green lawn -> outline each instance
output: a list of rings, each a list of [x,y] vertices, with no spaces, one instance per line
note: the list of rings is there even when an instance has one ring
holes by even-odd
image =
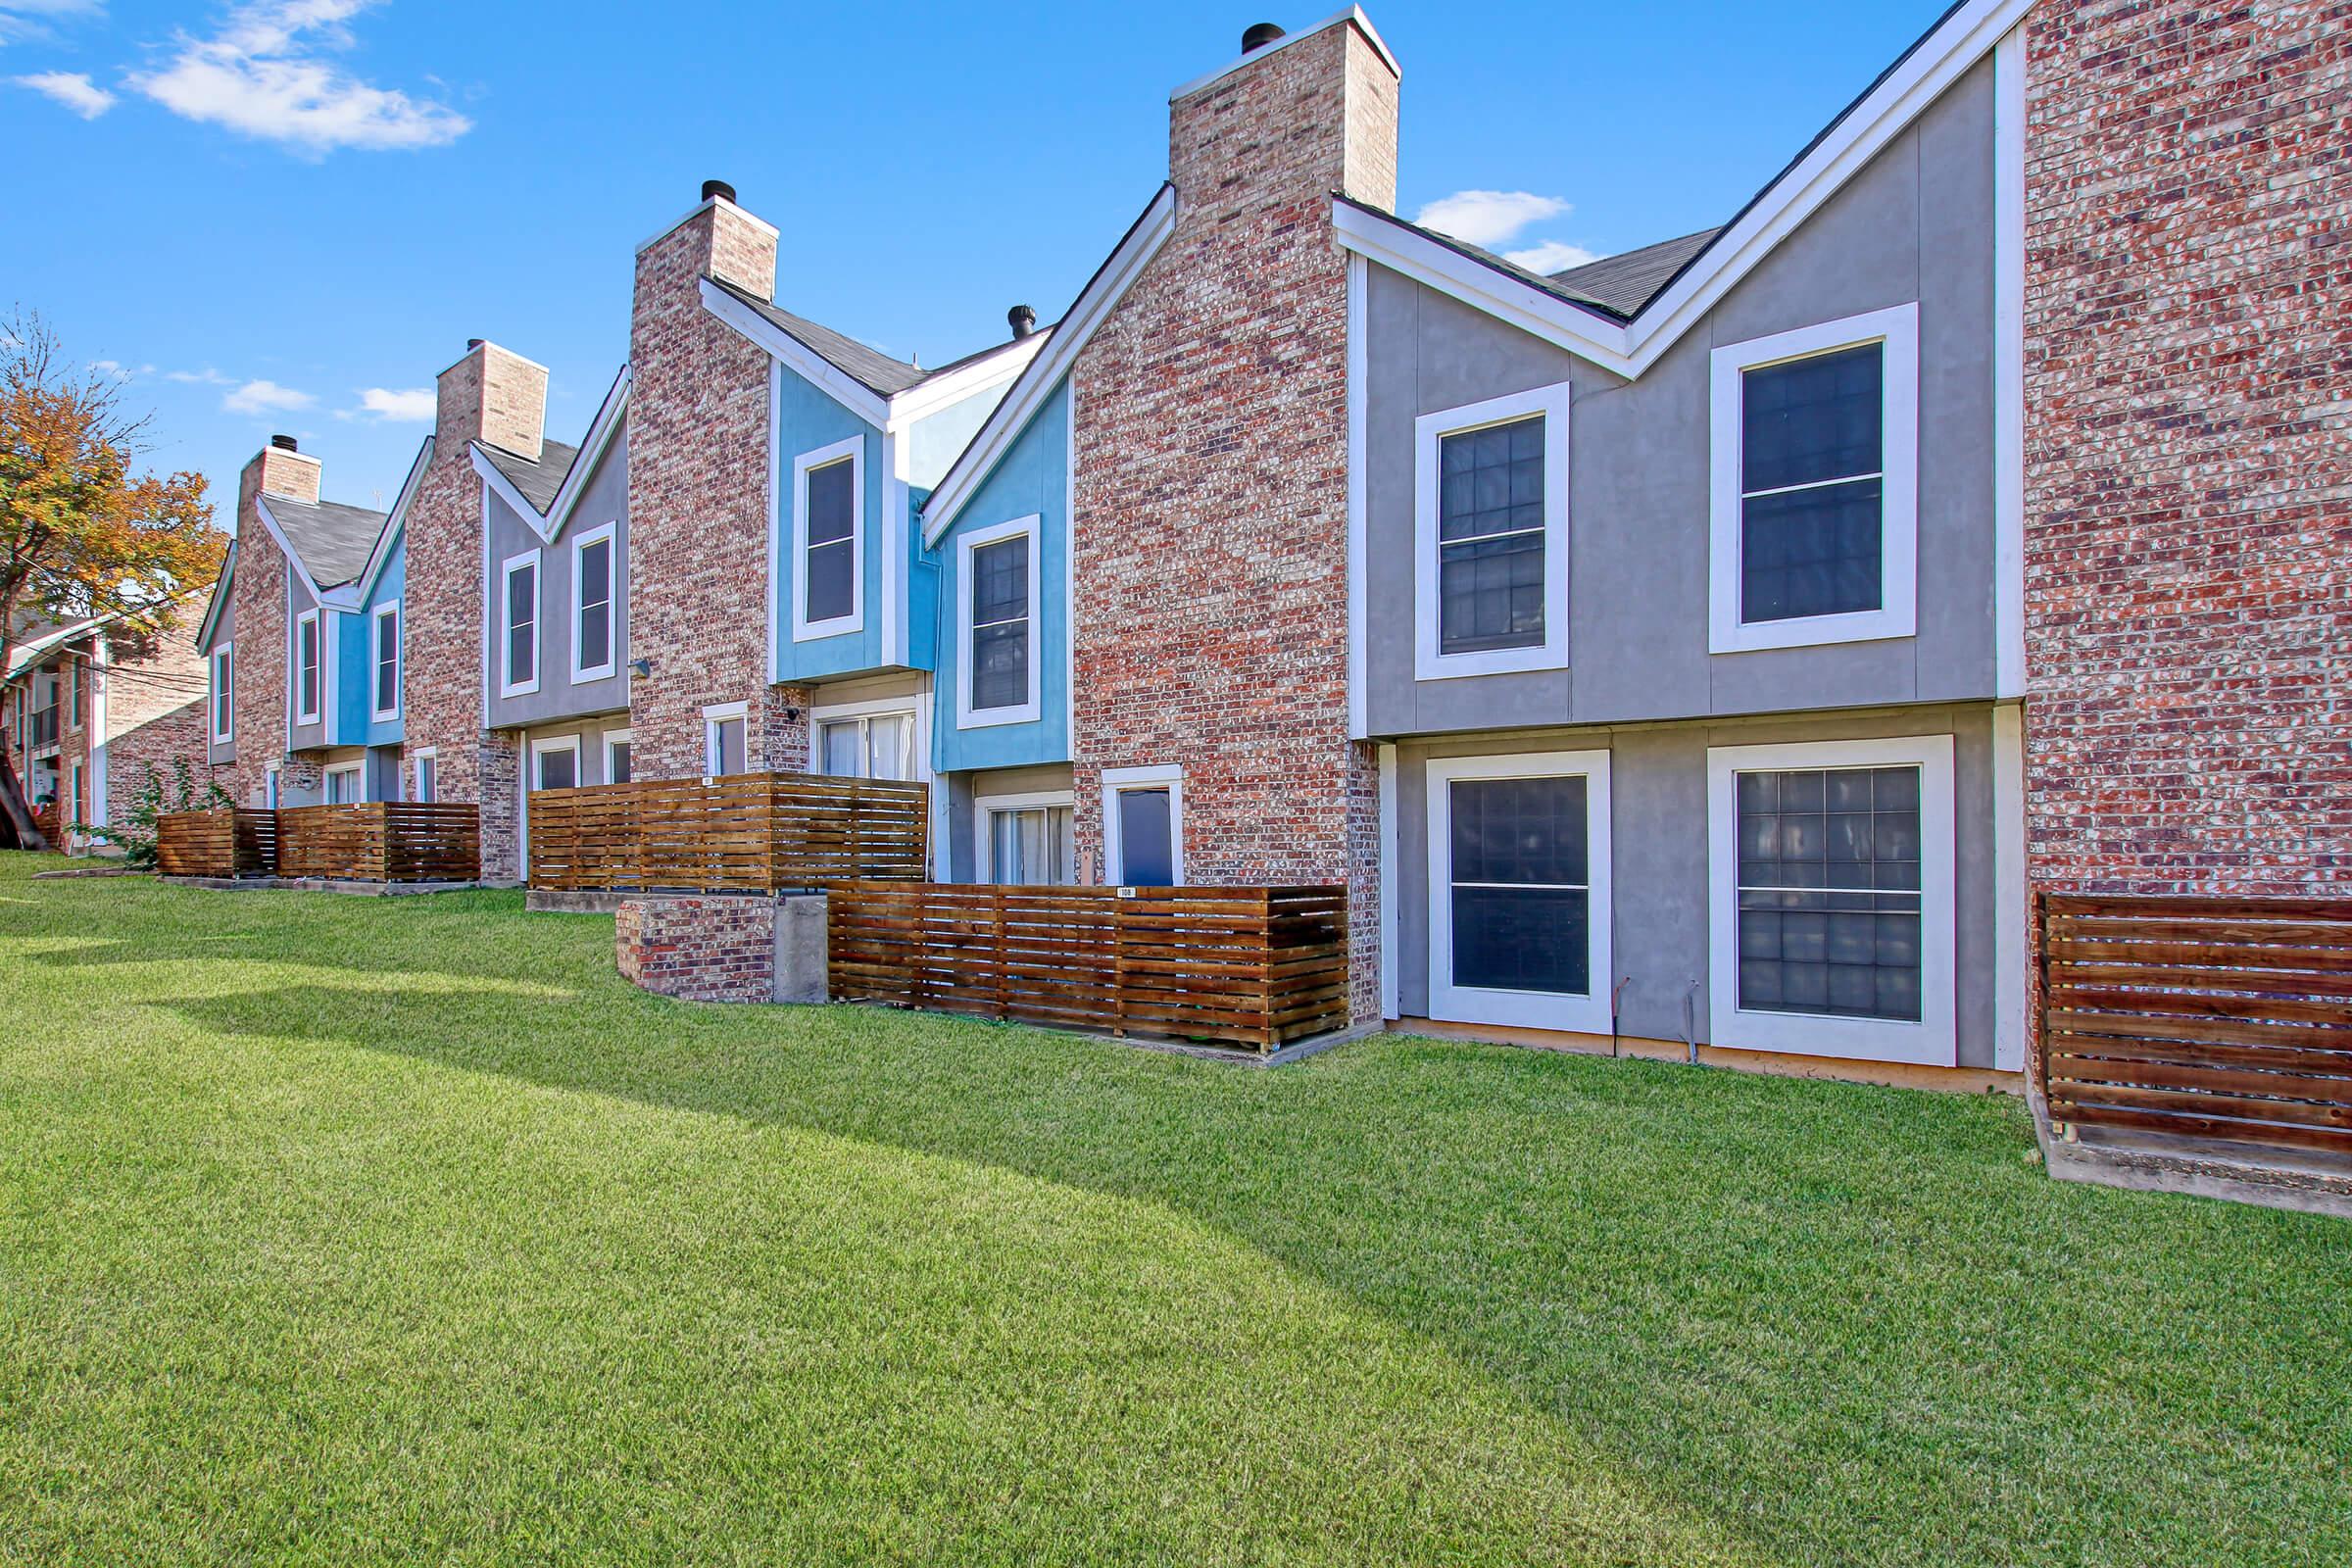
[[[856,1009],[700,1008],[637,995],[613,974],[609,919],[525,915],[511,893],[379,901],[27,879],[42,860],[0,856],[0,1562],[758,1562],[2339,1564],[2352,1558],[2352,1224],[2046,1182],[2019,1104],[1391,1038],[1267,1073],[976,1022]]]

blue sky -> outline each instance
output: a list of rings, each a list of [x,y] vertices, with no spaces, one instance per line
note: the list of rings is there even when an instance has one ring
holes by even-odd
[[[0,145],[16,151],[0,246],[0,299],[42,311],[76,358],[121,367],[133,404],[154,409],[158,466],[200,468],[227,498],[238,467],[272,430],[291,430],[324,460],[330,499],[387,505],[430,420],[423,390],[472,336],[488,336],[552,368],[550,434],[575,440],[623,359],[632,250],[690,207],[705,176],[730,179],[746,206],[784,230],[778,295],[791,309],[930,365],[995,341],[1012,302],[1055,318],[1164,174],[1167,89],[1230,60],[1249,22],[1311,24],[1331,7],[1056,6],[455,4],[448,0],[0,0]],[[1365,9],[1404,67],[1399,208],[1410,217],[1464,191],[1489,195],[1438,209],[1464,236],[1508,252],[1606,254],[1720,222],[1940,13],[1945,0],[1588,5],[1384,0]]]

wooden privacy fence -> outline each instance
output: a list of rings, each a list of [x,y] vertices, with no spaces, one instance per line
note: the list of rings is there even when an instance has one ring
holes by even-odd
[[[1022,887],[858,882],[829,889],[829,987],[836,1000],[885,1003],[1047,1025],[1218,1044],[1268,1053],[1293,1040],[1343,1027],[1348,1020],[1346,894],[1340,887],[1153,888]]]
[[[2352,900],[2047,897],[2042,897],[2042,1084],[2051,1118],[2057,1122],[2352,1155]]]
[[[225,808],[201,811],[160,814],[156,818],[157,868],[162,874],[221,878],[275,875],[277,870],[278,813],[265,808]]]
[[[855,880],[919,879],[927,874],[929,792],[924,784],[782,773],[729,775],[710,779],[663,779],[535,792],[528,797],[529,886],[556,891],[637,891],[764,892]]]
[[[278,811],[278,870],[285,877],[375,882],[465,882],[479,877],[478,812],[473,803],[380,802],[283,808]]]

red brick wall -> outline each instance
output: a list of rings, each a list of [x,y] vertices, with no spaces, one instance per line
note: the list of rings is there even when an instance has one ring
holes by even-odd
[[[2290,894],[2352,883],[2352,5],[2266,2],[2223,9],[2178,0],[2044,0],[2029,20],[2027,368],[2029,817],[2033,876],[2041,889]]]
[[[176,760],[188,760],[194,787],[199,793],[214,774],[209,761],[208,700],[199,698],[116,734],[108,744],[107,783],[109,822],[122,823],[135,803],[151,765],[162,779],[166,807],[177,804]],[[229,788],[226,776],[221,777],[222,788]]]
[[[615,916],[615,957],[622,978],[645,990],[685,1000],[720,1003],[765,1003],[774,1000],[774,943],[778,906],[772,899],[712,897],[631,900],[621,904]]]
[[[1343,24],[1298,40],[1171,105],[1170,176],[1178,190],[1178,225],[1164,248],[1080,356],[1075,368],[1075,768],[1079,853],[1101,864],[1101,770],[1106,766],[1182,763],[1187,881],[1349,884],[1357,1016],[1377,1016],[1377,786],[1370,749],[1347,738],[1347,265],[1330,232],[1329,193],[1342,188],[1384,207],[1394,203],[1397,78],[1354,25]]]
[[[805,691],[767,684],[768,355],[712,317],[700,302],[700,278],[713,274],[765,297],[773,291],[776,234],[731,204],[711,202],[648,246],[637,258],[631,324],[629,612],[631,652],[652,662],[652,674],[631,679],[632,767],[637,777],[682,777],[704,772],[704,707],[740,701],[750,704],[745,752],[751,768],[805,768],[808,753]]]
[[[233,760],[225,786],[240,805],[266,805],[267,769],[278,762],[282,790],[317,789],[320,781],[318,763],[287,752],[287,634],[288,564],[257,512],[257,497],[265,490],[316,503],[319,494],[320,465],[314,459],[266,448],[240,475],[236,535],[238,556],[232,589],[234,660],[232,710]]]

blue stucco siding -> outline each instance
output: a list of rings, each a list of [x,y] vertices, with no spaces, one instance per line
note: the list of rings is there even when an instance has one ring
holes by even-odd
[[[1068,388],[1064,381],[1043,405],[926,558],[937,581],[932,606],[938,647],[933,758],[938,772],[1061,761],[1069,759],[1068,494],[1069,435]],[[1032,608],[1036,637],[1032,652],[1040,658],[1039,713],[1035,720],[967,728],[958,727],[958,696],[967,650],[959,645],[957,608],[968,587],[959,579],[960,538],[1033,514],[1038,521],[1038,601]]]
[[[407,630],[405,612],[405,531],[395,537],[390,557],[357,612],[331,612],[334,625],[335,679],[333,746],[397,746],[404,738],[405,693],[400,716],[380,723],[372,718],[372,683],[374,670],[373,616],[379,607],[397,602],[403,603],[403,649],[405,658]]]
[[[882,504],[885,493],[884,445],[880,431],[787,368],[780,368],[776,416],[774,535],[780,543],[769,592],[778,648],[778,674],[786,683],[851,674],[884,666],[882,585],[882,548],[887,533]],[[795,466],[798,457],[857,438],[860,443],[862,507],[861,573],[858,588],[862,624],[856,630],[795,641],[792,621]]]

